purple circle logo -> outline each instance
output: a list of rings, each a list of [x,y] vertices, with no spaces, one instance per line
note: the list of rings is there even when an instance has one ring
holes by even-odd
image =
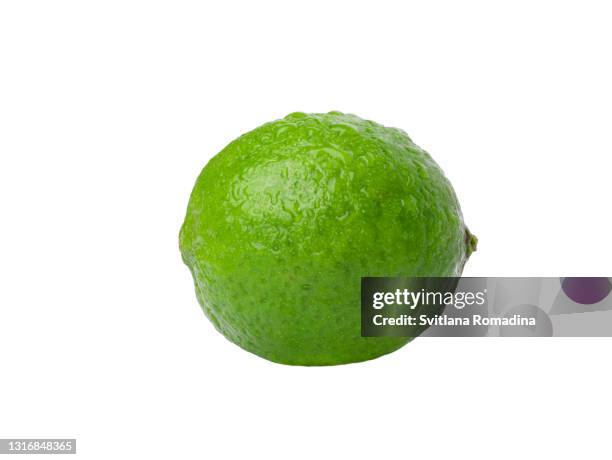
[[[608,278],[598,277],[579,277],[569,278],[561,278],[561,285],[563,290],[568,297],[576,303],[585,304],[594,304],[599,302],[608,296],[612,290],[612,284]]]

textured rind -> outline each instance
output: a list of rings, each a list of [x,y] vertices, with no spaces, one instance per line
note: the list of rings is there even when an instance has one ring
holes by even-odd
[[[180,248],[185,262],[193,274],[198,300],[211,321],[228,339],[247,350],[275,362],[303,365],[332,365],[372,359],[400,348],[412,338],[363,338],[360,334],[360,277],[365,276],[459,276],[472,247],[454,191],[437,164],[402,131],[339,112],[323,114],[294,113],[245,134],[228,145],[206,165],[195,183],[180,236]]]

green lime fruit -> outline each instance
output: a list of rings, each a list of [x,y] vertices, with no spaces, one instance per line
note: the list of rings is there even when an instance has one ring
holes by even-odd
[[[413,337],[362,337],[360,321],[360,277],[459,276],[477,241],[466,228],[454,190],[437,164],[402,131],[339,112],[323,114],[292,113],[285,118],[265,124],[231,142],[204,167],[195,184],[180,235],[182,258],[193,274],[198,302],[217,329],[228,339],[248,351],[275,362],[296,365],[333,365],[369,360],[394,351],[410,341]]]

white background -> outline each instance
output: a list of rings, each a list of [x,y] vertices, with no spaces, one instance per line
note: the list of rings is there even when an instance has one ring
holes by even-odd
[[[300,368],[273,364],[238,349],[214,330],[197,305],[190,276],[178,253],[178,232],[194,180],[207,160],[238,134],[293,111],[346,111],[403,129],[434,156],[455,186],[469,227],[480,237],[479,251],[468,261],[466,276],[528,276],[609,275],[612,271],[611,227],[612,16],[605,2],[524,2],[252,1],[248,2],[3,1],[0,10],[0,437],[78,437],[78,458],[216,459],[419,458],[611,458],[609,423],[612,408],[611,339],[418,339],[398,352],[367,363],[327,368]]]

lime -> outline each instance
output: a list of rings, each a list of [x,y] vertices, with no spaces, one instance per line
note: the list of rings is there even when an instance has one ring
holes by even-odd
[[[362,276],[459,276],[476,242],[465,226],[455,192],[436,163],[402,131],[339,112],[323,114],[292,113],[285,118],[262,125],[233,141],[206,164],[195,184],[180,235],[182,258],[193,274],[198,302],[220,333],[244,349],[275,362],[299,365],[333,365],[372,359],[402,347],[411,337],[360,337],[360,280]]]

